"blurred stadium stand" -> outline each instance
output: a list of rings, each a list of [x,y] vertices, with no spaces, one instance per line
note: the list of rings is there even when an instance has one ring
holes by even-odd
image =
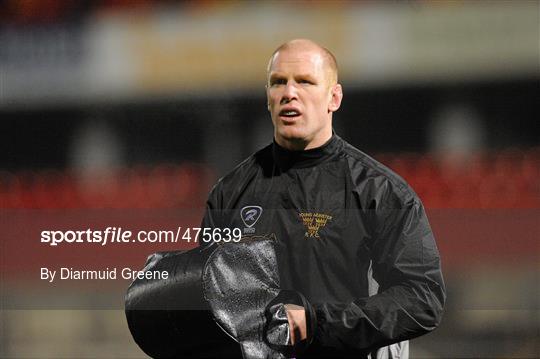
[[[0,172],[0,208],[11,209],[130,208],[192,208],[194,204],[202,205],[207,197],[209,188],[217,179],[214,171],[208,166],[196,164],[163,164],[159,165],[141,165],[126,169],[110,170],[106,173],[90,174],[83,181],[78,179],[76,174],[68,171],[45,170],[13,172],[5,171]],[[414,153],[382,154],[374,156],[399,174],[410,183],[423,201],[426,208],[486,208],[540,208],[540,147],[526,150],[510,149],[475,155],[465,161],[461,158],[455,161],[451,156],[445,159],[437,158],[432,155]]]
[[[13,173],[5,171],[0,173],[0,200],[1,208],[18,209],[92,209],[111,208],[115,209],[130,208],[192,208],[194,204],[204,203],[208,194],[208,189],[216,179],[211,170],[202,166],[194,164],[174,165],[168,164],[153,166],[138,166],[131,168],[87,177],[82,181],[78,180],[76,174],[56,170],[32,171]]]
[[[0,1],[0,358],[126,358],[145,357],[130,337],[121,308],[127,280],[45,284],[39,279],[39,267],[141,267],[150,252],[193,247],[193,243],[145,244],[98,247],[91,245],[51,247],[38,242],[41,230],[122,227],[134,230],[198,227],[208,192],[215,181],[252,152],[271,141],[272,130],[264,93],[265,69],[269,54],[282,42],[295,37],[309,37],[329,47],[338,57],[345,98],[334,122],[337,133],[408,180],[425,204],[441,253],[448,293],[447,311],[440,329],[411,342],[412,358],[540,358],[540,135],[538,103],[539,69],[538,1],[247,1],[189,0],[180,1],[128,0],[71,1],[63,0],[23,1]]]

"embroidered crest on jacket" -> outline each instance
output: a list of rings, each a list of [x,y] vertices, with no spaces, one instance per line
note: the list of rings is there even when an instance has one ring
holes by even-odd
[[[298,214],[301,218],[303,223],[306,228],[305,237],[308,238],[320,238],[319,234],[319,230],[325,227],[328,221],[332,220],[332,216],[327,214],[321,213],[303,212]]]

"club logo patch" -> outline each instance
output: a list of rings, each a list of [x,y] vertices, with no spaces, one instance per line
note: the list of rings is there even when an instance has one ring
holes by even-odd
[[[305,238],[320,238],[319,234],[319,230],[325,227],[328,221],[332,220],[332,216],[327,214],[306,212],[308,213],[299,213],[299,217],[300,216],[305,227],[306,227]]]
[[[244,206],[240,212],[241,218],[246,227],[244,229],[244,233],[253,233],[256,231],[253,227],[260,217],[263,211],[260,206]]]

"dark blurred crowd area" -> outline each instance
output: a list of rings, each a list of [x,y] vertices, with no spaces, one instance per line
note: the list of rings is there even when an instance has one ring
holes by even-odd
[[[0,176],[0,207],[8,208],[184,208],[203,205],[211,184],[252,152],[272,141],[270,118],[264,111],[265,101],[262,90],[259,96],[242,95],[241,99],[179,99],[178,103],[157,101],[146,104],[90,105],[61,105],[56,108],[3,110],[0,125],[2,140]],[[389,167],[410,182],[428,208],[538,208],[540,201],[540,149],[537,140],[540,135],[534,84],[528,81],[509,83],[462,84],[450,90],[446,87],[358,90],[345,88],[343,108],[335,117],[336,133]],[[450,103],[443,97],[446,92],[452,92]],[[452,118],[461,115],[465,118],[452,123]],[[450,143],[454,137],[457,145]]]

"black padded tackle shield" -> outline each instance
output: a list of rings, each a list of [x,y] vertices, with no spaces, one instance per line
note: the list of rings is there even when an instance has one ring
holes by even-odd
[[[126,297],[126,315],[132,335],[143,351],[153,357],[242,357],[246,359],[265,358],[284,358],[293,354],[293,349],[289,344],[289,327],[283,303],[298,303],[306,308],[308,324],[314,323],[311,305],[298,293],[281,290],[276,255],[275,236],[246,237],[239,243],[215,244],[205,249],[198,248],[188,251],[157,253],[150,256],[143,271],[164,270],[169,272],[168,280],[135,280],[129,288]],[[307,332],[312,337],[312,325]]]
[[[125,312],[129,328],[136,343],[149,356],[155,358],[168,358],[237,357],[241,356],[238,344],[227,335],[215,323],[207,302],[203,297],[202,288],[202,272],[208,257],[212,251],[196,248],[188,251],[159,252],[149,256],[143,271],[165,271],[169,274],[167,279],[152,280],[146,279],[137,279],[132,282],[127,291],[125,299]]]

